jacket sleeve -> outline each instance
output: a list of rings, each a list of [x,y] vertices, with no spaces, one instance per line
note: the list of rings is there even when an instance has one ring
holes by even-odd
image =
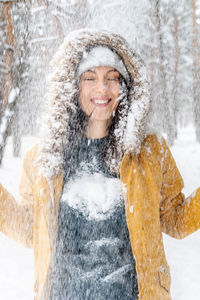
[[[160,210],[161,222],[162,229],[165,233],[170,235],[175,238],[183,238],[199,229],[200,227],[200,187],[192,194],[187,199],[182,192],[183,186],[184,186],[182,178],[178,170],[175,162],[169,149],[166,144],[166,140],[163,140],[161,155],[162,175],[162,187],[161,192],[162,198]]]
[[[19,189],[21,198],[21,202],[19,203],[14,199],[2,185],[0,185],[0,231],[2,232],[10,238],[22,244],[27,247],[32,247],[33,241],[33,180],[32,176],[33,172],[33,162],[32,162],[35,150],[30,150],[25,156],[23,163],[21,177],[20,185]]]

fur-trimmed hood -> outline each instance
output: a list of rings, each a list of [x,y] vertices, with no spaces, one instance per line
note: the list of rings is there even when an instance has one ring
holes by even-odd
[[[44,176],[48,177],[59,174],[63,170],[64,158],[64,149],[68,141],[69,136],[68,127],[69,129],[70,112],[76,109],[74,102],[74,97],[77,91],[77,83],[76,72],[84,52],[95,46],[106,46],[119,55],[124,63],[130,77],[128,102],[130,100],[130,105],[128,111],[126,123],[122,133],[120,125],[115,131],[118,140],[123,146],[124,152],[129,151],[133,153],[139,153],[141,144],[145,135],[145,128],[150,107],[150,98],[148,90],[148,82],[146,76],[146,71],[141,60],[131,48],[128,44],[120,35],[104,31],[99,31],[88,29],[83,29],[72,32],[67,36],[53,59],[51,63],[52,70],[48,80],[49,84],[48,88],[48,92],[46,96],[46,108],[44,116],[41,138],[41,142],[39,148],[39,157],[41,161],[41,171]]]

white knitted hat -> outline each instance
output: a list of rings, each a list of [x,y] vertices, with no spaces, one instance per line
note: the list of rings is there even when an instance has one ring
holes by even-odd
[[[83,73],[92,68],[100,66],[108,66],[112,67],[118,71],[123,77],[126,81],[128,84],[129,80],[129,76],[125,66],[122,60],[119,55],[107,47],[99,46],[93,48],[90,52],[84,52],[83,56],[78,68],[77,72],[77,76],[80,77],[82,73]]]

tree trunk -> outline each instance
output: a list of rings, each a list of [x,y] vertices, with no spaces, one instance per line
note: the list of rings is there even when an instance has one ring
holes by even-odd
[[[3,72],[2,79],[2,92],[3,106],[3,110],[1,114],[0,133],[0,165],[2,162],[4,151],[8,137],[11,133],[13,122],[15,120],[17,125],[18,122],[17,117],[18,116],[17,111],[18,107],[17,106],[18,100],[20,96],[19,83],[20,79],[19,70],[19,65],[16,66],[17,55],[16,44],[14,33],[13,22],[11,12],[13,6],[13,2],[4,2],[3,5],[3,15],[5,22],[5,32],[6,36],[4,62],[7,67],[7,71]],[[17,142],[14,146],[14,154],[18,156],[19,154],[21,139],[16,130],[19,126],[16,126],[14,131],[15,133],[15,138],[17,135]],[[16,137],[14,140],[16,141]]]
[[[70,30],[73,30],[82,28],[86,26],[87,25],[88,11],[88,0],[77,0],[73,5],[75,12],[69,21]]]
[[[177,79],[178,75],[179,57],[180,52],[179,51],[179,37],[178,32],[179,26],[179,22],[177,18],[176,14],[174,14],[174,24],[173,22],[174,28],[173,32],[174,40],[174,75],[173,86],[173,90],[172,94],[173,96],[172,100],[172,104],[171,104],[173,108],[172,110],[174,123],[175,127],[174,125],[173,135],[174,133],[173,140],[176,138],[177,138],[177,97],[178,81]]]
[[[148,68],[149,66],[150,82],[152,102],[152,111],[150,115],[150,120],[153,126],[155,126],[158,130],[162,130],[163,128],[163,117],[164,113],[163,104],[163,97],[159,96],[162,94],[162,86],[160,78],[160,71],[161,73],[160,66],[161,57],[160,50],[160,42],[159,38],[160,26],[158,16],[158,9],[157,2],[155,0],[151,1],[150,0],[151,8],[150,14],[151,20],[151,34],[149,43],[150,43],[149,55],[148,59],[149,63]],[[159,114],[159,118],[157,118],[157,114]]]
[[[154,47],[155,33],[156,33],[155,30],[151,29],[150,44],[151,44],[149,52],[149,59],[148,57],[149,65],[149,71],[150,77],[151,91],[153,92],[154,83],[155,77],[155,62],[154,64],[155,56],[155,49],[154,51],[155,45]],[[151,23],[154,25],[150,27],[156,28],[155,11],[155,5],[151,3]]]
[[[197,141],[200,142],[200,89],[199,85],[200,81],[200,59],[199,57],[200,53],[199,49],[198,30],[196,16],[196,11],[195,0],[191,0],[192,9],[193,27],[193,52],[194,62],[193,64],[194,68],[193,72],[194,82],[193,86],[194,92],[194,117],[195,121],[196,137]]]
[[[164,130],[166,131],[168,144],[171,146],[174,142],[176,134],[176,124],[174,116],[174,107],[171,102],[172,102],[171,95],[169,88],[167,86],[167,82],[169,74],[168,73],[166,61],[166,55],[167,47],[165,47],[162,34],[162,27],[160,9],[160,0],[157,0],[157,14],[159,33],[159,37],[160,59],[160,72],[161,84],[163,101],[164,117]]]
[[[11,129],[11,127],[15,114],[16,105],[19,92],[19,89],[17,88],[15,89],[11,89],[10,93],[8,97],[8,101],[6,109],[2,118],[1,117],[0,132],[0,165],[1,165],[5,148],[8,136],[9,136]]]
[[[11,14],[12,4],[11,2],[5,2],[7,3],[3,3],[3,16],[5,21],[6,33],[6,46],[4,58],[4,62],[6,66],[7,71],[3,72],[2,75],[2,94],[3,104],[2,111],[4,111],[8,102],[8,97],[10,93],[12,86],[12,70],[14,58],[14,51],[15,45],[14,40],[13,27]]]
[[[12,88],[13,84],[13,72],[14,57],[15,41],[13,31],[13,26],[11,14],[12,4],[11,2],[4,2],[3,5],[3,17],[5,21],[6,42],[6,46],[4,58],[4,62],[6,66],[6,71],[2,72],[2,109],[1,113],[0,136],[0,165],[2,162],[3,156],[8,136],[10,135],[11,127],[11,123],[14,116],[14,112],[16,104],[16,96],[14,100],[10,98],[13,96],[13,92]]]
[[[24,3],[23,4],[18,2],[13,5],[13,9],[18,15],[20,19],[20,28],[19,24],[15,24],[15,36],[16,42],[15,53],[15,62],[13,68],[13,86],[19,88],[19,92],[17,101],[15,109],[15,113],[12,125],[13,145],[13,153],[14,157],[19,157],[21,148],[21,143],[23,131],[21,119],[23,112],[23,101],[29,101],[24,95],[24,91],[27,87],[27,76],[29,75],[24,76],[27,72],[27,59],[28,53],[29,33],[28,29],[29,29],[28,25],[30,20],[29,21],[30,2]],[[22,99],[25,98],[25,100]]]

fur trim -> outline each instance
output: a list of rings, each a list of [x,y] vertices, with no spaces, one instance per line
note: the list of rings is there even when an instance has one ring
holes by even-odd
[[[124,126],[122,119],[115,133],[124,149],[133,153],[139,153],[141,144],[144,138],[145,128],[148,114],[150,107],[150,98],[148,90],[148,82],[146,76],[146,72],[141,60],[133,51],[125,40],[119,35],[105,31],[98,31],[89,29],[82,29],[71,33],[67,36],[53,59],[51,63],[52,68],[52,72],[49,77],[49,89],[47,94],[46,109],[44,120],[44,126],[42,129],[41,142],[39,148],[39,158],[41,162],[41,171],[42,175],[49,177],[56,175],[63,171],[64,155],[64,148],[68,140],[69,136],[68,128],[69,124],[69,113],[75,109],[73,101],[74,97],[77,92],[76,79],[76,72],[84,53],[94,46],[106,46],[110,48],[120,56],[126,67],[131,80],[129,88],[129,101],[131,101],[130,109],[128,115],[125,131],[125,135],[120,132],[120,126]]]

